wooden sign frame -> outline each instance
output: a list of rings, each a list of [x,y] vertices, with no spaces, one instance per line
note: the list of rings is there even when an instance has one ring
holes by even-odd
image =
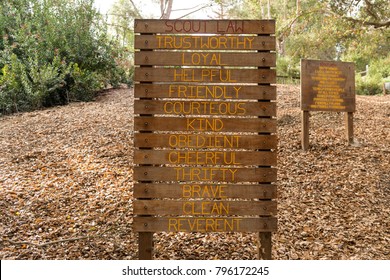
[[[318,111],[345,112],[345,117],[346,137],[349,144],[353,144],[353,114],[356,110],[355,87],[355,67],[354,63],[348,62],[330,61],[301,59],[301,104],[302,116],[301,141],[303,151],[309,148],[309,126],[310,111]]]
[[[277,157],[276,86],[271,85],[276,82],[275,20],[144,20],[136,19],[134,24],[135,30],[135,71],[134,164],[134,230],[139,233],[139,259],[153,259],[153,233],[158,231],[179,232],[258,232],[258,259],[271,259],[272,247],[272,232],[277,231],[276,204]]]

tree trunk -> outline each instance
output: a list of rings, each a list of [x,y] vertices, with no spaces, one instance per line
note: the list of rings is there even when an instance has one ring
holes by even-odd
[[[264,19],[265,17],[265,13],[264,9],[263,2],[262,0],[259,0],[259,3],[261,11],[261,19]]]
[[[173,2],[173,0],[160,0],[160,7],[161,15],[161,19],[169,19],[171,14]]]
[[[271,19],[271,9],[270,0],[268,0],[267,6],[268,12],[268,19]]]

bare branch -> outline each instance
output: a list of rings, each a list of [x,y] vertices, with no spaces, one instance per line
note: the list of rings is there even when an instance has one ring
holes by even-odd
[[[185,17],[201,10],[205,8],[210,7],[213,5],[211,4],[207,4],[199,8],[198,9],[184,15],[176,19],[181,19]]]
[[[141,19],[143,18],[140,12],[139,11],[139,10],[134,3],[133,0],[129,0],[131,3],[133,7],[135,12],[136,12],[137,17]]]

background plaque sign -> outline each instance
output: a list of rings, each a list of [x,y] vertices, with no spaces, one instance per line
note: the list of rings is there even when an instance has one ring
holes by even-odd
[[[355,68],[354,63],[346,62],[327,61],[315,60],[301,60],[301,109],[305,111],[324,111],[347,112],[355,112]]]
[[[354,63],[348,62],[313,60],[301,59],[301,98],[302,120],[302,130],[301,141],[303,150],[309,149],[309,111],[318,111],[345,112],[346,137],[349,144],[353,143],[353,113],[356,109],[355,90],[355,67]]]

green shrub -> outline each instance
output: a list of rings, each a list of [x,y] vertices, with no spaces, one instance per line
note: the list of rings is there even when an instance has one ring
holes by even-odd
[[[390,81],[390,54],[386,58],[374,60],[369,66],[369,70],[368,75],[362,77],[360,74],[356,75],[356,90],[357,94],[364,95],[372,95],[381,94],[383,91],[383,83]]]
[[[99,13],[94,9],[92,0],[63,1],[53,0],[9,0],[0,2],[0,113],[4,114],[56,105],[66,104],[71,101],[89,101],[93,99],[96,91],[108,85],[117,86],[128,79],[126,68],[118,63],[125,54],[125,49],[116,42],[108,37],[107,24]]]
[[[70,74],[70,82],[69,101],[91,101],[94,97],[94,93],[96,90],[104,88],[104,84],[102,82],[103,78],[99,76],[96,72],[93,72],[88,70],[84,70],[79,67],[77,63],[73,65]]]
[[[356,78],[356,93],[359,95],[372,95],[381,94],[383,90],[382,91],[381,78],[378,76],[371,76],[361,77],[359,74]]]

